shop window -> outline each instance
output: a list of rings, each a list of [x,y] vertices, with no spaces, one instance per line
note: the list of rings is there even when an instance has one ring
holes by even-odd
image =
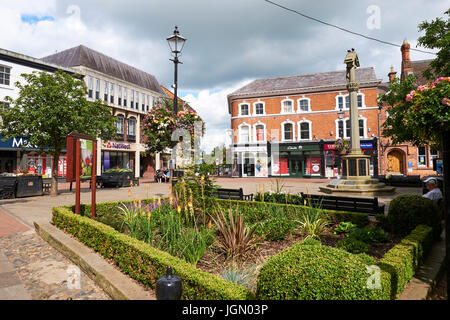
[[[9,86],[10,84],[10,78],[11,68],[9,67],[4,66],[0,66],[0,84]]]
[[[108,94],[109,84],[106,80],[105,82],[104,91],[104,101],[107,102],[108,102]]]
[[[257,124],[255,128],[256,134],[256,141],[260,142],[261,141],[265,141],[265,129],[264,125],[260,124],[258,126]]]
[[[282,103],[282,113],[293,113],[293,104],[292,100],[283,100]]]
[[[247,104],[242,104],[239,106],[240,116],[248,116],[249,114],[249,105]]]
[[[427,151],[425,146],[421,146],[419,147],[418,148],[418,165],[421,166],[427,166],[428,161],[427,160]]]
[[[293,139],[293,124],[291,123],[285,123],[283,126],[284,133],[283,134],[283,140],[288,141],[292,141]]]
[[[113,104],[114,104],[114,85],[115,84],[111,83],[110,90],[110,103]]]
[[[265,113],[264,110],[264,104],[262,103],[257,103],[253,106],[255,106],[255,115],[263,115]]]
[[[300,130],[299,135],[300,133],[300,140],[309,140],[310,138],[310,123],[308,122],[301,122],[299,125]]]
[[[245,125],[244,125],[239,128],[239,142],[242,143],[248,143],[250,141],[249,137],[250,129],[249,131],[249,126]]]
[[[310,111],[309,100],[310,99],[301,99],[298,101],[299,105],[299,111],[302,112],[306,112]]]

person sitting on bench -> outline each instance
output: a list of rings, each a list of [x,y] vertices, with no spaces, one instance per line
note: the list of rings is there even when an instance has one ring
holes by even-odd
[[[437,203],[443,198],[441,190],[438,188],[436,179],[430,179],[426,181],[426,188],[430,191],[423,195],[423,197],[424,197],[434,201]]]

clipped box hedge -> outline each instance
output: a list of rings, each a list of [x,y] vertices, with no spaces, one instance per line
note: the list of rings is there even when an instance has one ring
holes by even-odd
[[[82,243],[98,252],[106,258],[114,261],[124,273],[141,283],[146,287],[155,288],[156,281],[166,273],[166,267],[171,266],[174,273],[182,279],[183,291],[182,295],[183,299],[198,300],[208,299],[223,300],[238,300],[253,299],[252,293],[245,288],[225,280],[219,276],[202,271],[190,264],[165,252],[159,250],[143,242],[121,233],[111,227],[81,215],[75,215],[68,207],[54,207],[52,211],[52,222],[60,229],[74,236]]]
[[[406,285],[413,277],[417,268],[430,249],[434,240],[432,227],[424,225],[419,225],[406,237],[398,244],[388,251],[378,263],[381,268],[392,275],[391,288],[392,286],[392,296],[396,298],[402,293]]]
[[[397,245],[387,252],[380,262],[365,254],[352,254],[340,249],[321,245],[316,241],[307,240],[295,244],[291,247],[268,259],[259,272],[257,287],[257,297],[261,299],[330,300],[383,300],[396,299],[414,275],[419,264],[431,247],[433,240],[433,231],[431,227],[423,225],[419,225],[405,238]],[[366,268],[371,265],[378,266],[380,270],[380,289],[367,289],[367,282],[369,275]]]

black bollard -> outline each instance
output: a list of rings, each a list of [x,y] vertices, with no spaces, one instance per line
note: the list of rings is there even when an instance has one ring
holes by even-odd
[[[172,267],[168,266],[166,271],[166,275],[157,280],[156,285],[156,296],[157,300],[180,300],[182,292],[182,283],[181,279],[177,276],[172,274]]]

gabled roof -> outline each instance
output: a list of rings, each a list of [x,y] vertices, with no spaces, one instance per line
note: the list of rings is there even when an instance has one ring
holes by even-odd
[[[309,89],[323,89],[337,87],[346,87],[346,70],[334,71],[301,75],[289,76],[274,78],[262,79],[258,79],[230,94],[229,96],[252,95],[261,95],[275,93],[281,93],[291,91]],[[373,67],[369,67],[367,68],[360,68],[356,69],[356,80],[360,85],[367,84],[372,84],[375,86],[380,82],[376,77]]]
[[[40,59],[44,61],[67,67],[72,67],[83,66],[136,85],[156,92],[163,93],[156,78],[152,75],[96,51],[82,45],[80,45],[48,56]]]
[[[424,84],[429,81],[421,74],[427,69],[428,69],[430,62],[434,60],[433,59],[430,59],[426,60],[421,60],[411,61],[411,65],[413,73],[417,78],[417,84]]]

